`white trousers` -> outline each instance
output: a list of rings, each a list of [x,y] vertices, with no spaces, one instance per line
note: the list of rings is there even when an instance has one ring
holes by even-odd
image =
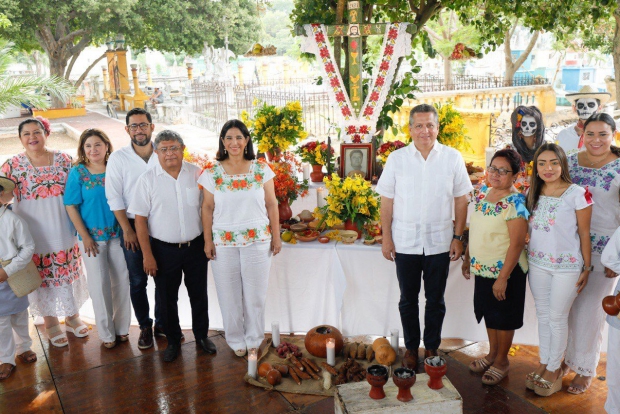
[[[529,270],[529,283],[535,302],[538,322],[540,363],[547,365],[547,370],[556,371],[560,366],[566,350],[568,335],[568,320],[571,307],[577,295],[577,289],[575,285],[579,278],[581,271],[561,272],[546,269],[530,265]]]
[[[261,242],[242,247],[216,247],[216,259],[210,261],[223,320],[224,329],[227,343],[234,350],[259,347],[264,338],[264,320],[265,306],[271,262],[270,242]]]
[[[592,254],[592,264],[595,270],[590,273],[587,285],[575,300],[569,314],[569,335],[565,362],[575,372],[584,376],[596,376],[596,369],[599,361],[602,342],[602,334],[604,327],[606,315],[601,306],[602,299],[611,294],[617,281],[613,278],[605,278],[604,269],[601,263],[601,256],[597,254]]]
[[[23,353],[31,349],[32,341],[29,335],[28,318],[28,311],[26,308],[24,311],[8,316],[0,316],[0,364],[9,363],[15,366],[15,356]]]
[[[99,337],[104,342],[114,342],[117,335],[124,335],[128,334],[131,318],[131,310],[129,277],[126,263],[119,237],[105,242],[99,241],[98,246],[99,254],[95,257],[83,253],[82,257],[86,269],[88,289],[92,300],[95,315],[95,319]],[[83,242],[79,241],[80,251],[85,252]]]
[[[605,405],[605,409],[608,414],[620,414],[620,330],[610,326],[609,329],[607,356],[606,379],[608,390],[607,399]]]

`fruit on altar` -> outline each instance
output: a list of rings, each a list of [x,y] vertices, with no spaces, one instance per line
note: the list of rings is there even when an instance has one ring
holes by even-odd
[[[606,296],[602,301],[602,305],[605,312],[609,315],[613,316],[617,316],[620,312],[620,294],[617,296]]]
[[[357,352],[356,359],[365,359],[366,355],[366,345],[364,344],[359,344],[358,347]]]
[[[395,361],[396,357],[396,353],[390,344],[381,344],[375,352],[375,358],[379,364],[387,366],[391,366]]]
[[[326,358],[326,343],[329,338],[335,338],[335,353],[338,354],[341,352],[344,345],[343,337],[340,331],[335,327],[328,325],[320,325],[308,331],[305,338],[305,347],[308,352],[315,357],[322,358]]]
[[[380,337],[375,340],[372,345],[373,351],[376,353],[379,346],[386,344],[390,345],[390,341],[385,337]]]
[[[277,369],[273,369],[268,372],[268,373],[266,377],[269,384],[274,386],[278,384],[280,384],[282,377],[281,373]]]
[[[374,359],[375,355],[372,345],[369,345],[368,347],[367,345],[365,359],[369,362],[370,362]]]
[[[286,242],[290,242],[291,241],[293,237],[293,233],[290,231],[286,231],[282,233],[281,237],[282,241]]]
[[[265,363],[261,363],[258,369],[258,375],[265,378],[269,371],[271,371],[273,368],[271,364],[267,362],[263,362]]]
[[[356,359],[357,354],[357,350],[359,346],[359,344],[357,343],[352,343],[350,347],[349,348],[349,353],[348,357],[352,359]]]
[[[314,217],[312,213],[308,210],[303,210],[299,215],[300,219],[304,222],[308,223],[314,220]]]

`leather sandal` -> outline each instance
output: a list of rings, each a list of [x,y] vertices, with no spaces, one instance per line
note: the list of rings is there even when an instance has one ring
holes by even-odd
[[[546,380],[541,377],[535,382],[535,388],[534,390],[537,395],[545,397],[549,396],[562,389],[562,377],[561,372],[557,379],[553,382]]]
[[[592,382],[592,377],[589,377],[590,379],[588,383],[584,384],[574,385],[574,383],[570,383],[572,384],[568,387],[567,392],[574,395],[578,395],[586,392],[590,386]],[[573,382],[578,377],[586,377],[579,374],[577,374],[573,380]]]
[[[48,337],[52,345],[56,347],[63,347],[68,346],[68,339],[65,333],[61,330],[60,325],[55,325],[46,329]],[[61,338],[66,340],[64,342],[60,342]]]
[[[491,366],[484,374],[482,378],[482,383],[486,385],[495,385],[502,381],[508,374],[509,369],[502,371],[494,366]]]
[[[33,351],[29,350],[27,351],[26,351],[21,354],[17,355],[20,360],[25,363],[33,363],[37,361],[37,355]]]
[[[533,391],[535,390],[535,382],[541,379],[541,376],[535,373],[536,372],[532,372],[526,375],[525,385],[526,383],[526,388]]]
[[[65,318],[65,330],[72,333],[79,338],[87,337],[89,334],[88,327],[83,323],[79,317],[73,319]],[[84,334],[80,332],[85,329],[87,330]]]
[[[470,371],[474,372],[475,373],[480,373],[484,372],[489,369],[489,368],[492,364],[484,358],[479,358],[481,359],[474,360],[469,366]]]
[[[9,363],[4,363],[0,365],[0,380],[3,380],[9,378],[14,368],[14,365]]]

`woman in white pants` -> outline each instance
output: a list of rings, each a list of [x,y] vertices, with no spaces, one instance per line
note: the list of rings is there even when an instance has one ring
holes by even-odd
[[[223,126],[219,138],[219,147],[215,163],[209,163],[197,182],[203,187],[202,219],[205,241],[205,252],[211,263],[223,319],[226,341],[237,356],[244,356],[248,349],[257,348],[264,338],[264,313],[271,257],[281,250],[278,212],[273,180],[274,174],[267,164],[255,160],[254,150],[247,127],[240,120],[230,120]]]
[[[120,227],[114,215],[110,210],[105,195],[105,171],[108,158],[113,149],[109,139],[105,133],[97,129],[87,129],[81,135],[78,147],[78,158],[67,179],[64,201],[69,216],[78,232],[80,248],[86,269],[88,287],[93,304],[99,336],[106,348],[113,348],[118,341],[127,341],[131,315],[128,272],[120,241]]]
[[[563,372],[561,365],[567,345],[569,313],[574,300],[587,284],[591,263],[590,225],[592,211],[592,199],[587,191],[572,182],[569,174],[567,158],[561,147],[552,143],[545,143],[537,150],[533,160],[533,172],[528,198],[528,208],[532,213],[530,217],[530,241],[528,247],[529,283],[535,302],[538,321],[540,366],[526,377],[526,386],[542,396],[548,396],[562,389]]]
[[[584,125],[584,150],[569,157],[569,171],[572,181],[591,192],[594,203],[590,229],[593,271],[589,275],[587,286],[575,300],[569,316],[569,337],[565,361],[568,366],[577,373],[568,389],[568,393],[581,394],[588,389],[596,373],[602,342],[602,333],[605,321],[605,315],[601,310],[601,299],[612,293],[617,273],[601,264],[601,254],[611,236],[620,225],[620,149],[612,145],[616,129],[616,125],[612,117],[605,113],[597,113],[588,118]]]
[[[608,392],[605,409],[609,414],[620,414],[620,314],[616,316],[607,315],[607,321],[609,325],[607,356],[607,365],[606,372]],[[602,264],[616,273],[620,273],[620,228],[615,231],[602,253],[601,260]],[[613,295],[620,295],[620,280],[614,290]]]

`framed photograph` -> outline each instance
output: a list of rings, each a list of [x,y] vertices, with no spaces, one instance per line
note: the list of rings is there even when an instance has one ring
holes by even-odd
[[[372,143],[361,143],[359,144],[341,144],[340,149],[340,176],[344,178],[348,176],[352,176],[358,174],[363,176],[366,180],[370,180],[372,176],[372,163],[373,147]]]

